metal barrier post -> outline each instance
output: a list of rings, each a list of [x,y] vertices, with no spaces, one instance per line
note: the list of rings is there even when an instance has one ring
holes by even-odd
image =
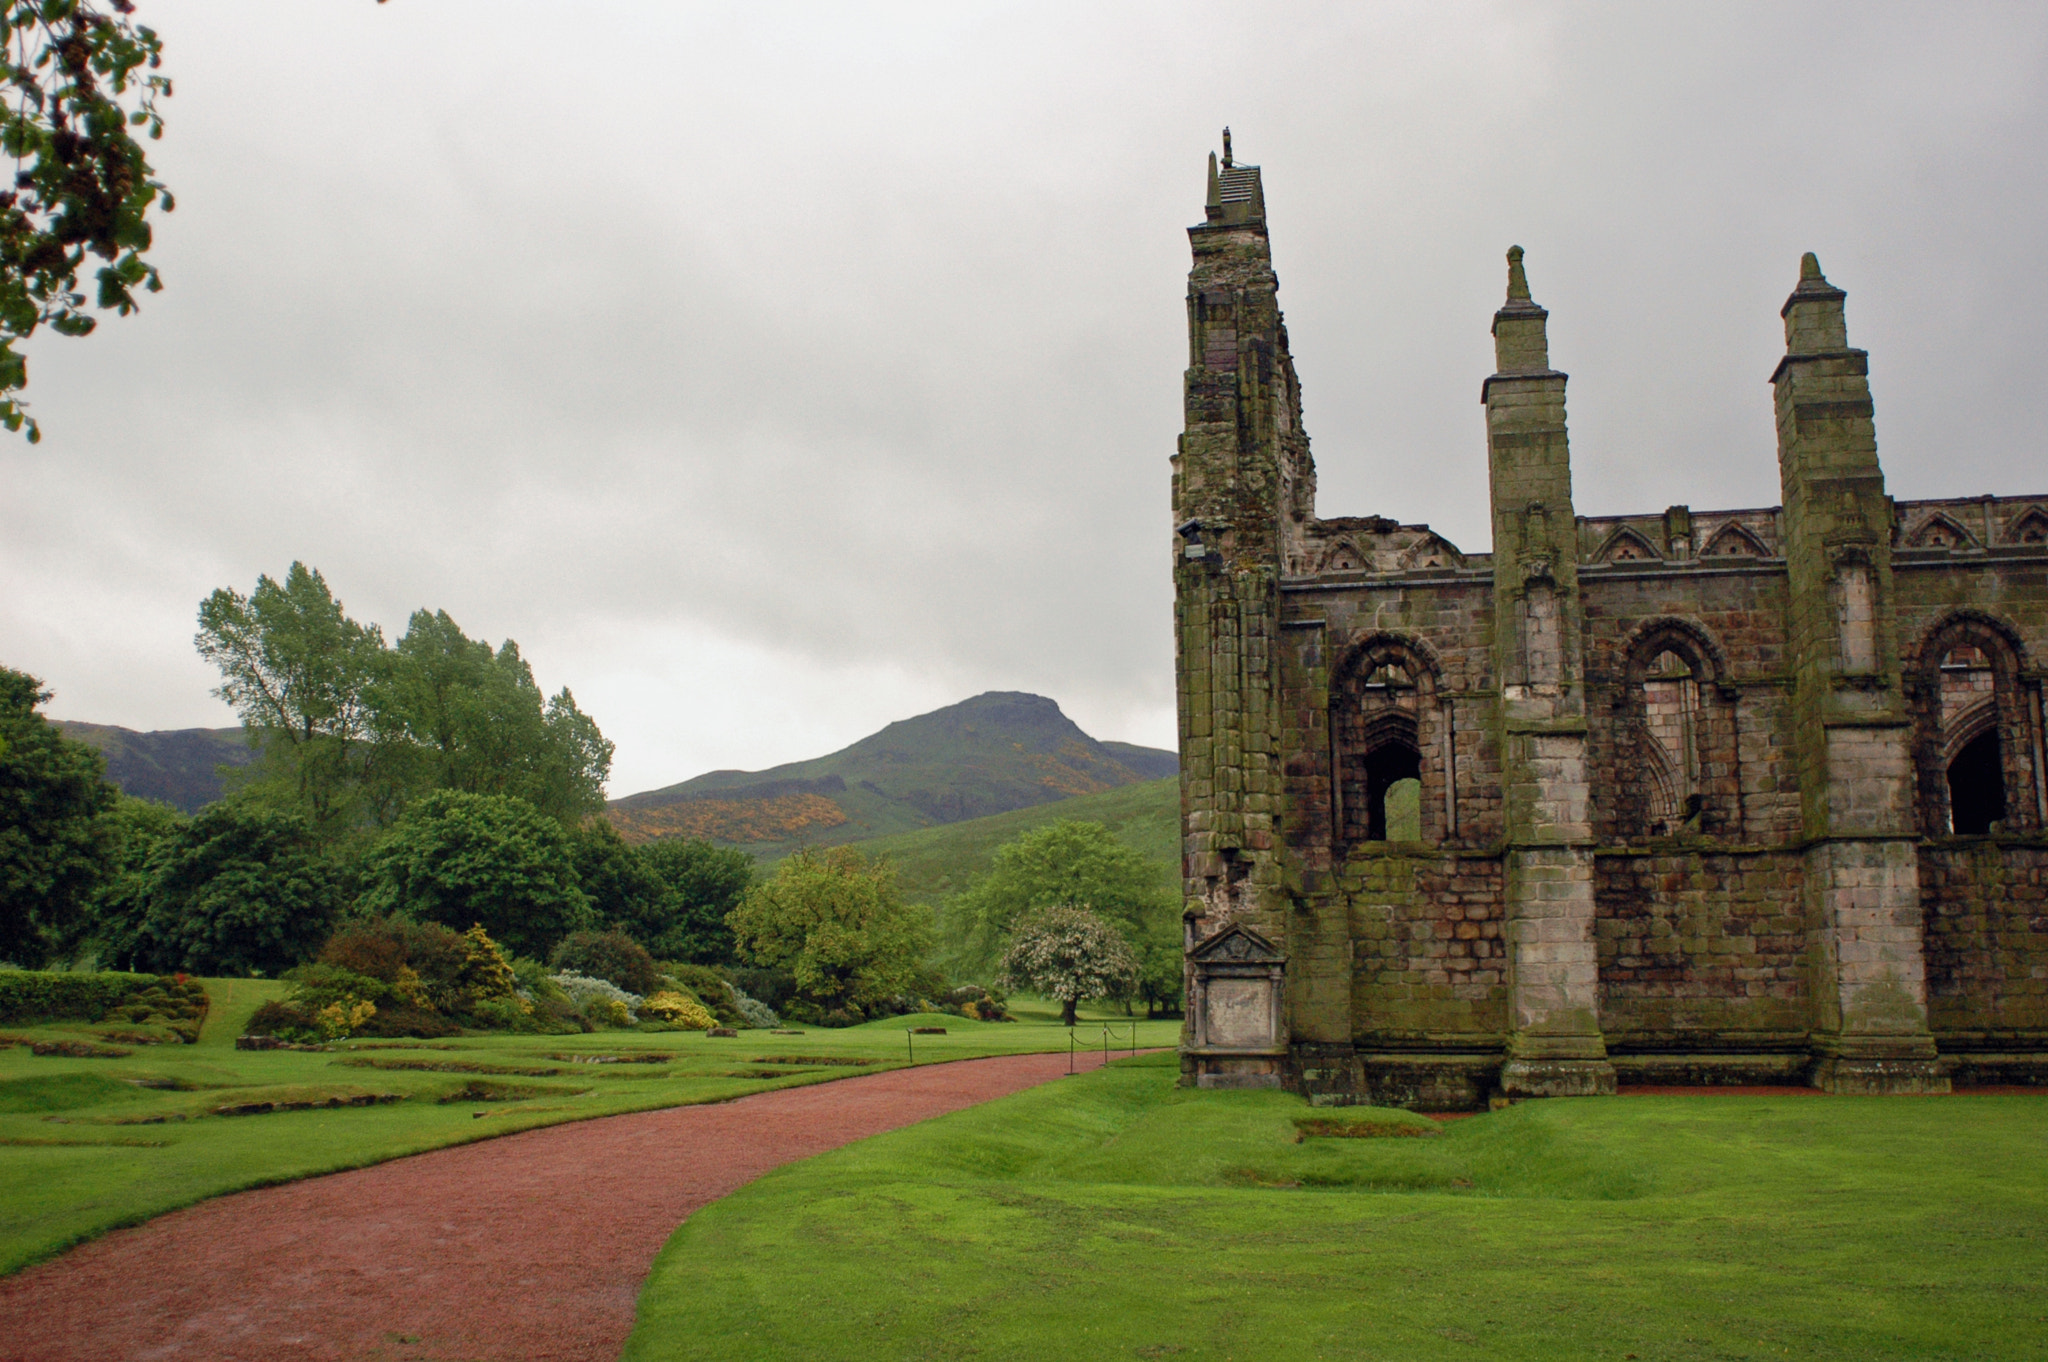
[[[911,1028],[906,1027],[906,1042],[909,1053],[909,1062],[911,1066],[915,1066],[914,1045],[914,1036]]]

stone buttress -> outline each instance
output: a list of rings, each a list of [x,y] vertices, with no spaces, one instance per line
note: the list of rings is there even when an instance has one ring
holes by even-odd
[[[1893,623],[1892,512],[1878,460],[1866,353],[1847,346],[1843,292],[1827,282],[1814,254],[1803,258],[1801,279],[1782,310],[1788,351],[1773,374],[1790,594],[1789,636],[1794,689],[1795,745],[1807,863],[1805,883],[1815,1004],[1816,1083],[1838,1092],[1947,1092],[1928,1025],[1909,712],[1903,695],[1899,643]]]

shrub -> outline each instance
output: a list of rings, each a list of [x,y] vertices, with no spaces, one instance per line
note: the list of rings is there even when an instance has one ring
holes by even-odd
[[[1007,1013],[1005,998],[999,993],[975,984],[965,984],[949,990],[942,999],[944,1010],[970,1019],[988,1021],[1002,1021],[1013,1020]]]
[[[642,996],[625,991],[608,981],[570,972],[550,976],[553,983],[567,994],[584,1020],[594,1025],[623,1026],[631,1024],[634,1009],[643,1001]]]
[[[722,971],[737,990],[769,1008],[779,1010],[783,1009],[795,992],[794,976],[780,969],[731,966]]]
[[[722,971],[709,966],[667,962],[663,967],[667,977],[696,997],[713,1013],[721,1025],[750,1025],[738,1003],[741,993]]]
[[[749,996],[734,984],[735,1006],[746,1026],[758,1029],[768,1029],[780,1026],[780,1018],[771,1008]]]
[[[650,954],[637,942],[623,932],[613,930],[604,932],[576,931],[563,939],[550,955],[550,961],[558,971],[566,971],[609,981],[625,991],[646,995],[661,987],[661,972]]]
[[[252,1014],[244,1030],[245,1035],[275,1037],[289,1041],[304,1043],[320,1040],[317,1023],[312,1015],[286,1001],[272,1000],[264,1003]]]
[[[99,1021],[131,995],[159,982],[156,976],[121,972],[85,973],[63,973],[39,971],[0,970],[0,1022],[15,1023],[46,1019]]]
[[[643,1020],[651,1019],[692,1030],[710,1030],[718,1021],[699,1001],[674,991],[662,991],[648,998],[640,1006],[639,1015]]]
[[[381,1038],[437,1039],[461,1034],[462,1027],[436,1012],[402,1003],[380,1005],[376,1013],[356,1029],[356,1035]]]

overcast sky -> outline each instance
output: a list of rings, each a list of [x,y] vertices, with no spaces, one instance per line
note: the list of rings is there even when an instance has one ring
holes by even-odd
[[[1263,165],[1273,245],[1321,478],[1321,512],[1427,520],[1469,551],[1487,547],[1482,407],[1507,245],[1521,243],[1569,390],[1577,507],[1588,514],[1777,502],[1768,376],[1783,345],[1777,312],[1809,248],[1847,293],[1851,343],[1869,349],[1881,453],[1894,496],[2048,492],[2041,399],[2048,328],[2048,10],[2038,5],[1072,4],[793,5],[393,0],[140,0],[178,85],[155,161],[180,202],[156,236],[166,291],[88,339],[34,341],[29,395],[47,438],[0,446],[0,661],[46,678],[55,715],[150,729],[234,722],[190,642],[200,599],[306,560],[355,614],[396,636],[415,607],[446,608],[471,635],[516,639],[549,690],[566,684],[617,745],[612,794],[825,753],[891,721],[994,688],[1049,694],[1095,736],[1173,745],[1167,464],[1181,420],[1187,226],[1201,217],[1206,157],[1228,122],[1240,159]]]

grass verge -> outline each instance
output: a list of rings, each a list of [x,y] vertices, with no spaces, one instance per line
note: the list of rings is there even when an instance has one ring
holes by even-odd
[[[886,1135],[777,1171],[693,1216],[666,1245],[644,1289],[627,1359],[951,1358],[1397,1359],[2034,1358],[2048,1339],[2048,1300],[2038,1287],[2048,1256],[2048,1100],[2040,1097],[1856,1098],[1646,1097],[1533,1103],[1443,1125],[1433,1138],[1327,1138],[1302,1131],[1303,1103],[1283,1093],[1178,1091],[1171,1055],[1141,1058]]]
[[[981,1023],[954,1017],[900,1018],[838,1031],[805,1028],[802,1034],[608,1031],[572,1036],[475,1035],[434,1042],[354,1042],[325,1051],[237,1051],[232,1044],[254,1009],[283,988],[273,981],[207,980],[211,1008],[198,1044],[124,1045],[125,1055],[105,1058],[35,1055],[27,1044],[0,1046],[0,1273],[12,1272],[94,1236],[215,1195],[360,1166],[430,1149],[567,1121],[739,1096],[905,1066],[913,1058],[907,1025],[942,1025],[947,1034],[914,1036],[916,1064],[1068,1048],[1068,1031],[1045,1022]],[[9,1038],[93,1042],[95,1027],[6,1027]],[[1138,1022],[1139,1045],[1174,1045],[1178,1022]],[[1100,1022],[1078,1031],[1082,1047],[1100,1046]],[[1113,1021],[1119,1045],[1130,1044],[1131,1023]]]

